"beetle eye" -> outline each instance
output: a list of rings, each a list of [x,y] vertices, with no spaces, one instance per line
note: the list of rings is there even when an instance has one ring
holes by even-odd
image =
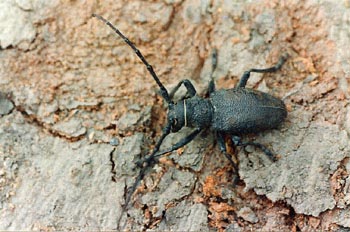
[[[172,118],[171,125],[171,129],[174,133],[175,132],[179,130],[177,127],[178,123],[178,121],[175,117],[173,120]]]

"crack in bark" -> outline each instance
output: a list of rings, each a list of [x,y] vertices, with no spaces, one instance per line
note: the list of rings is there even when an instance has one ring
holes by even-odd
[[[297,145],[296,149],[294,150],[298,150],[304,142],[304,140],[306,136],[306,135],[308,132],[311,124],[314,120],[315,116],[316,118],[317,113],[313,113],[312,117],[311,118],[308,122],[306,127],[305,128],[304,132],[301,137],[300,140],[300,141]]]
[[[181,202],[187,199],[192,196],[196,188],[196,186],[198,182],[198,178],[196,175],[196,179],[193,184],[193,185],[188,188],[192,188],[191,189],[189,193],[177,199],[175,199],[172,201],[165,203],[165,210],[162,211],[162,215],[159,217],[153,217],[153,216],[152,212],[149,212],[151,217],[149,221],[150,222],[145,225],[145,229],[142,231],[146,231],[147,229],[151,229],[155,227],[165,218],[167,218],[165,216],[167,209],[175,207]],[[146,204],[143,209],[143,213],[146,214],[148,209],[149,209],[148,205]],[[177,169],[180,170],[182,169]],[[171,207],[168,206],[173,206]]]
[[[70,142],[74,142],[79,141],[85,138],[86,133],[83,134],[75,137],[70,136],[62,133],[54,129],[49,126],[44,122],[41,121],[36,115],[30,114],[21,106],[18,106],[14,104],[15,108],[18,112],[22,114],[22,115],[29,123],[33,123],[34,124],[41,129],[41,130],[46,131],[54,137],[58,137]]]
[[[111,151],[109,155],[111,166],[111,175],[112,173],[111,178],[112,182],[117,182],[116,179],[115,161],[114,162],[113,153],[115,152],[116,148],[112,148],[114,149]]]
[[[42,121],[37,115],[33,114],[29,114],[24,107],[20,105],[16,105],[14,100],[10,98],[6,98],[12,103],[14,107],[13,108],[9,114],[13,113],[14,110],[17,110],[25,119],[28,122],[35,125],[43,131],[47,132],[54,137],[57,137],[65,140],[69,142],[76,142],[82,140],[87,137],[86,136],[86,132],[83,134],[76,136],[71,136],[67,134],[61,132],[55,129],[53,129],[51,125]],[[93,111],[94,110],[98,111],[101,107],[102,106],[102,102],[100,102],[96,105],[90,106],[78,106],[74,108],[71,108],[70,111],[82,109],[87,110]],[[94,139],[93,140],[89,139],[90,144],[99,144],[103,143],[104,144],[111,144],[108,142],[106,142]],[[56,114],[64,111],[59,109],[52,113]],[[110,128],[106,128],[103,129],[112,129],[114,128]]]

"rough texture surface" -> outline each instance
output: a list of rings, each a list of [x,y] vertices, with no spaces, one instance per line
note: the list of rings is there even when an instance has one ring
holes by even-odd
[[[4,0],[0,4],[0,161],[0,230],[112,230],[117,228],[118,217],[122,229],[139,230],[167,230],[206,231],[213,230],[256,231],[293,231],[334,230],[345,231],[350,229],[350,68],[349,1],[274,1],[175,0],[155,1],[58,1]],[[251,147],[235,148],[228,142],[229,151],[239,162],[239,182],[233,187],[234,175],[230,164],[217,148],[215,136],[210,130],[204,131],[190,144],[164,157],[147,173],[123,215],[122,210],[127,188],[132,186],[139,170],[135,163],[153,148],[165,122],[166,110],[156,85],[134,53],[107,27],[95,18],[91,18],[91,13],[98,13],[109,19],[135,43],[155,69],[164,85],[171,90],[184,77],[191,80],[200,94],[205,94],[211,74],[211,53],[214,47],[218,49],[218,66],[214,73],[218,88],[233,88],[245,70],[252,68],[267,67],[275,63],[282,54],[287,53],[291,56],[280,72],[264,75],[252,74],[247,86],[269,93],[284,100],[288,110],[286,122],[278,129],[244,137],[265,144],[278,155],[278,161],[272,163],[262,152]],[[175,143],[192,130],[185,129],[170,136],[162,144],[163,149]]]

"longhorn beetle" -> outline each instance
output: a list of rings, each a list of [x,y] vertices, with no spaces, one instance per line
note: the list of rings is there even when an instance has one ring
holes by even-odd
[[[150,155],[137,163],[141,168],[140,172],[137,178],[126,197],[121,215],[125,211],[132,195],[143,178],[146,172],[157,160],[161,155],[177,150],[190,142],[205,128],[211,128],[216,132],[218,143],[220,150],[228,159],[237,173],[238,168],[227,152],[224,137],[229,134],[234,145],[244,147],[250,145],[254,146],[262,150],[273,162],[277,159],[270,150],[263,145],[254,141],[243,142],[239,136],[248,133],[256,133],[265,130],[277,128],[283,122],[287,115],[287,111],[283,101],[266,93],[251,89],[245,88],[247,82],[252,72],[259,73],[266,73],[275,72],[280,69],[287,59],[287,55],[281,57],[276,65],[265,69],[251,69],[245,72],[236,87],[232,89],[226,89],[216,90],[212,74],[208,89],[209,98],[202,98],[198,96],[194,86],[189,80],[185,79],[179,82],[173,90],[169,93],[159,79],[153,68],[147,61],[133,43],[108,21],[99,15],[93,14],[92,16],[97,18],[106,24],[124,40],[126,44],[130,46],[143,63],[159,87],[161,95],[168,105],[167,122],[162,131],[162,134]],[[183,127],[195,128],[191,133],[169,148],[162,151],[159,151],[161,145],[166,136],[172,133],[178,132]],[[187,96],[175,103],[172,99],[175,93],[183,84],[187,88]],[[212,72],[215,70],[217,62],[217,55],[215,50],[212,59]],[[118,227],[122,216],[118,219]]]

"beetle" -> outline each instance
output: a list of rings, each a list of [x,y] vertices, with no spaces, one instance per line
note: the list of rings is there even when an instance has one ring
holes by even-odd
[[[209,98],[203,98],[198,96],[195,88],[191,82],[187,79],[180,81],[170,93],[166,89],[159,79],[153,68],[147,61],[142,54],[130,40],[122,34],[119,30],[103,17],[94,13],[92,16],[97,18],[106,24],[126,42],[132,49],[143,63],[159,87],[161,95],[168,105],[167,122],[151,154],[137,163],[141,167],[139,175],[127,195],[123,209],[125,210],[138,184],[143,178],[146,172],[157,160],[162,155],[178,149],[184,146],[193,140],[203,129],[210,128],[216,132],[218,143],[220,150],[228,159],[237,173],[238,167],[227,152],[225,144],[225,136],[229,134],[234,145],[244,147],[250,145],[254,146],[262,150],[272,161],[277,160],[275,156],[268,148],[261,144],[253,141],[243,142],[240,137],[245,134],[252,133],[257,133],[266,130],[277,128],[285,119],[287,115],[287,111],[283,101],[269,94],[259,91],[253,89],[245,88],[251,73],[268,73],[275,72],[281,68],[287,59],[287,55],[281,56],[277,64],[269,68],[261,69],[252,68],[244,73],[237,86],[232,89],[224,89],[216,90],[213,76],[212,74],[208,89]],[[168,134],[177,132],[184,127],[195,128],[191,133],[169,148],[159,152],[161,144]],[[173,97],[176,92],[183,84],[187,90],[187,95],[177,102],[173,102]],[[212,55],[212,72],[216,69],[217,61],[217,53],[215,49]]]

